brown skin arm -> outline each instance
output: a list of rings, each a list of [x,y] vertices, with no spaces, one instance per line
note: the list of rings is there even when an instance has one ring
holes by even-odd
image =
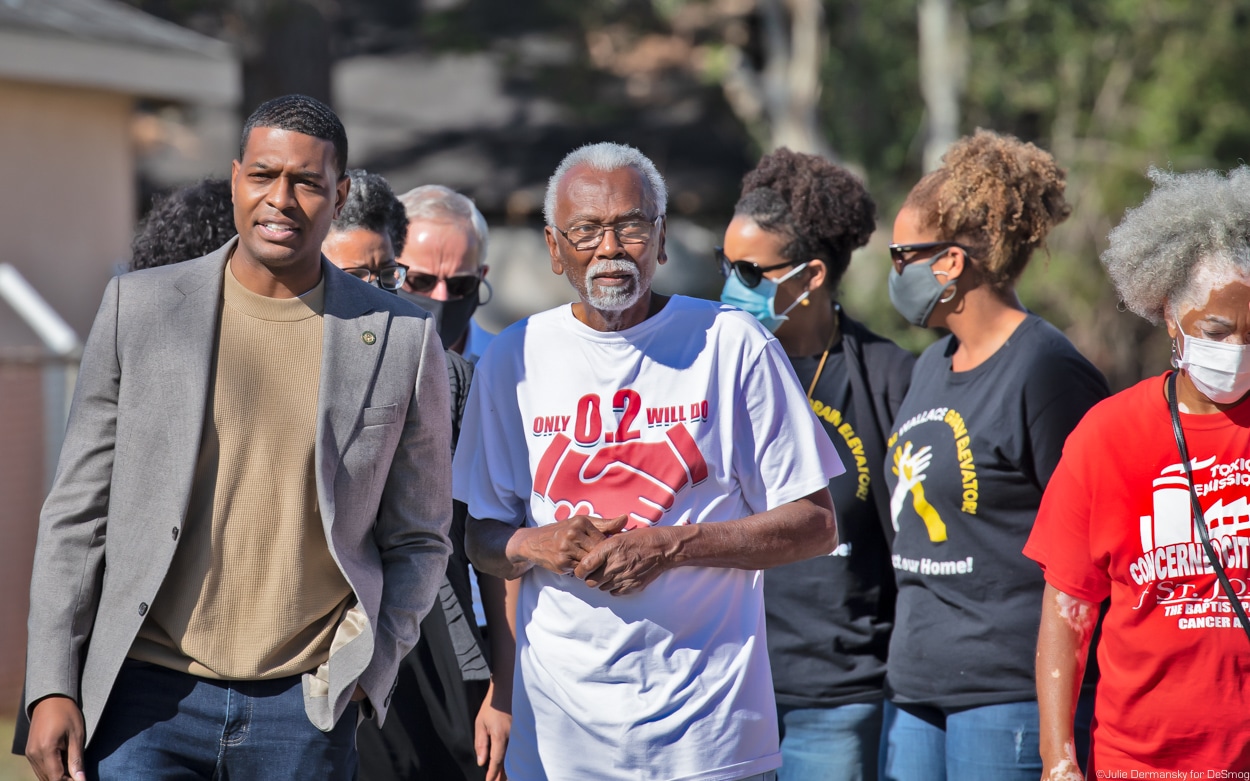
[[[478,579],[489,635],[491,654],[491,681],[484,701],[475,719],[475,751],[478,766],[487,766],[486,781],[501,781],[505,778],[503,762],[511,730],[511,701],[515,647],[514,599],[506,587],[517,584],[478,572]]]
[[[1040,747],[1043,763],[1043,781],[1083,781],[1075,754],[1074,733],[1074,718],[1077,700],[1086,665],[1090,643],[1099,612],[1099,605],[1065,594],[1048,583],[1045,588],[1036,659],[1036,681],[1040,715]]]
[[[517,578],[536,565],[559,574],[571,574],[583,558],[608,535],[621,530],[627,521],[625,515],[611,520],[578,515],[563,521],[537,527],[515,527],[495,520],[470,518],[466,530],[466,550],[473,565],[479,572],[505,579]]]
[[[76,781],[86,781],[83,757],[85,729],[82,713],[77,704],[66,696],[53,695],[39,700],[32,710],[29,734],[25,752],[27,758],[40,781],[62,781],[67,778]]]
[[[572,573],[594,587],[620,596],[641,591],[663,572],[679,566],[701,566],[755,570],[768,568],[829,553],[837,544],[835,513],[828,490],[823,488],[805,497],[739,520],[717,523],[641,528],[608,537],[583,558]]]

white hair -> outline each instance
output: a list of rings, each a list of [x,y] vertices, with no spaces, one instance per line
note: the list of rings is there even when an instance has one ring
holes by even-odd
[[[467,222],[476,239],[478,253],[477,260],[478,265],[485,260],[489,237],[488,227],[485,218],[470,198],[442,185],[425,185],[414,188],[398,198],[403,205],[409,222],[420,219],[436,222]]]
[[[1163,321],[1166,307],[1171,305],[1174,316],[1181,305],[1191,306],[1206,300],[1212,285],[1228,277],[1230,271],[1242,276],[1250,272],[1250,167],[1243,165],[1224,174],[1213,170],[1179,173],[1152,168],[1147,172],[1155,187],[1140,206],[1128,210],[1119,225],[1109,233],[1109,246],[1101,255],[1101,260],[1126,307],[1156,325]]]
[[[574,166],[585,165],[596,171],[609,172],[629,167],[637,170],[649,187],[657,217],[666,213],[667,199],[667,189],[663,179],[652,161],[634,147],[610,142],[601,142],[582,146],[569,153],[561,162],[549,180],[545,196],[543,213],[547,226],[554,226],[557,193],[562,179]]]

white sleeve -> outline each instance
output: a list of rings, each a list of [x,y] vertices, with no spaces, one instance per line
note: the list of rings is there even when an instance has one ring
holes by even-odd
[[[770,337],[754,361],[748,358],[742,372],[742,384],[735,414],[733,465],[746,502],[753,512],[762,512],[801,498],[827,486],[829,480],[846,470],[827,434],[816,418],[794,372],[779,343]]]
[[[515,526],[523,525],[527,517],[527,501],[532,490],[528,459],[515,389],[507,393],[495,392],[493,382],[498,364],[490,363],[489,356],[476,367],[467,401],[453,463],[453,497],[467,504],[470,517],[496,520]],[[510,440],[519,436],[519,441]]]

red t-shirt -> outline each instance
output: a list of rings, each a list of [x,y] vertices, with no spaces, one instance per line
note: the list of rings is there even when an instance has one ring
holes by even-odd
[[[1144,381],[1096,405],[1069,436],[1061,460],[1047,488],[1025,554],[1042,565],[1046,581],[1064,593],[1096,603],[1111,597],[1097,653],[1100,668],[1088,779],[1103,771],[1159,770],[1200,772],[1207,779],[1209,771],[1250,770],[1250,645],[1207,559],[1193,520],[1189,495],[1171,425],[1162,376]],[[1206,415],[1181,414],[1197,490],[1212,539],[1235,590],[1250,608],[1250,404],[1245,401],[1229,412]]]

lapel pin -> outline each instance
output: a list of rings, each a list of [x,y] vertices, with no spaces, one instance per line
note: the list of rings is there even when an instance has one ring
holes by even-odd
[[[376,343],[377,338],[375,334],[371,331],[364,331],[361,337],[363,342],[367,345],[372,345]]]

